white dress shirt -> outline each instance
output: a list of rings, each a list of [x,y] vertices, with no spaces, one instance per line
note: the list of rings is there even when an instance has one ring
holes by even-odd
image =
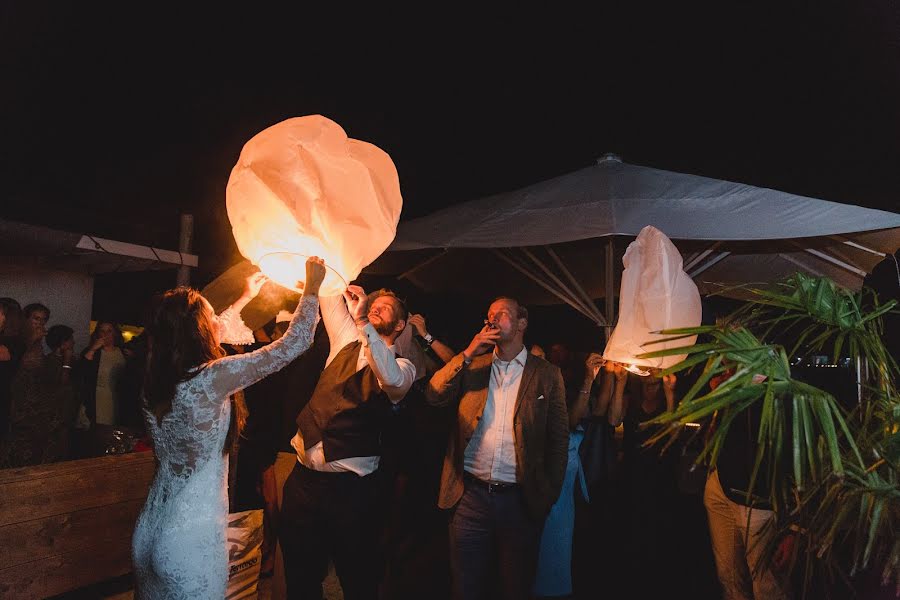
[[[412,362],[395,354],[395,346],[387,346],[370,322],[358,329],[348,310],[342,296],[319,297],[322,317],[330,342],[330,352],[325,364],[326,369],[344,347],[358,339],[362,342],[357,362],[357,372],[370,365],[380,386],[393,404],[401,401],[415,380],[416,371]],[[324,447],[322,441],[305,450],[302,434],[298,431],[291,442],[301,464],[313,470],[331,472],[351,471],[363,477],[377,470],[380,463],[380,456],[353,457],[328,462],[324,454]]]
[[[487,398],[483,413],[464,452],[464,469],[483,481],[516,483],[516,463],[514,429],[514,416],[516,401],[527,356],[527,351],[524,347],[511,361],[500,361],[495,348],[492,364]]]

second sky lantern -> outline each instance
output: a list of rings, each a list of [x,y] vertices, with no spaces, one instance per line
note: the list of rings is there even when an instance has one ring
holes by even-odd
[[[668,237],[653,226],[645,226],[634,241],[629,245],[623,258],[624,269],[621,282],[618,320],[604,352],[604,358],[626,364],[630,371],[643,375],[648,367],[666,368],[684,359],[686,355],[667,356],[660,358],[636,358],[638,354],[694,344],[696,336],[650,345],[646,344],[667,337],[652,332],[668,329],[700,326],[702,317],[702,309],[700,295],[692,279],[684,272],[680,253]]]

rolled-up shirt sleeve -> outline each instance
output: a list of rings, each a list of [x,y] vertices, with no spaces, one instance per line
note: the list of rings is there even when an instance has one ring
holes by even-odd
[[[364,339],[366,360],[373,370],[382,389],[393,403],[399,403],[404,397],[415,380],[416,370],[412,362],[405,358],[396,356],[392,347],[387,346],[372,324],[368,323],[359,330]]]

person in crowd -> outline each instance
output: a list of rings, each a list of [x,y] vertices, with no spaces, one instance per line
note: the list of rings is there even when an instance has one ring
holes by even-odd
[[[248,412],[246,422],[241,432],[237,463],[235,511],[264,509],[261,577],[274,576],[271,593],[273,600],[286,598],[283,565],[277,545],[277,519],[280,505],[281,489],[296,460],[296,455],[289,443],[297,429],[293,421],[305,403],[297,404],[301,396],[308,401],[328,354],[327,336],[320,322],[309,350],[276,373],[245,389],[244,396]],[[253,332],[258,342],[251,349],[264,346],[282,337],[291,318],[292,312],[281,310],[271,322]],[[276,468],[280,453],[286,456],[286,468]]]
[[[276,436],[273,429],[275,412],[280,410],[278,398],[268,390],[269,383],[291,366],[286,364],[281,370],[243,390],[243,399],[247,413],[240,433],[236,456],[232,456],[230,467],[235,471],[234,486],[230,485],[231,513],[265,508],[260,482],[261,472],[271,464],[269,455]],[[274,540],[268,515],[264,513],[261,576],[271,575],[274,553]],[[266,333],[265,328],[259,328],[253,332],[258,343],[247,346],[228,346],[228,354],[240,354],[261,348],[275,340]]]
[[[558,341],[551,344],[546,359],[551,363],[559,368],[562,375],[568,397],[566,401],[571,403],[574,399],[572,398],[579,390],[578,384],[582,382],[582,371],[581,366],[568,344],[562,341]]]
[[[297,430],[295,420],[311,397],[330,351],[328,336],[321,320],[316,329],[312,345],[309,350],[278,372],[255,385],[251,395],[259,400],[255,401],[248,395],[255,407],[266,406],[255,418],[251,406],[248,421],[248,437],[252,437],[251,445],[266,446],[267,450],[260,449],[258,455],[263,463],[259,481],[260,491],[263,498],[267,531],[275,533],[274,563],[271,590],[272,600],[284,600],[287,596],[283,552],[277,537],[280,512],[283,502],[284,485],[297,462],[297,452],[290,444]],[[282,310],[276,318],[276,324],[269,338],[275,341],[282,336],[287,325],[286,317],[291,314]],[[264,561],[264,567],[268,568],[268,563]]]
[[[123,337],[117,324],[110,321],[99,320],[91,336],[89,346],[82,351],[78,365],[79,381],[79,395],[87,416],[92,424],[113,427],[120,425],[123,411],[121,404],[121,384],[127,361]]]
[[[36,365],[42,363],[44,355],[43,342],[47,332],[46,327],[50,317],[50,309],[40,303],[32,303],[23,308],[23,325],[20,333],[25,345],[25,353],[22,361]]]
[[[441,366],[451,360],[456,353],[447,344],[436,338],[427,330],[425,317],[421,314],[412,314],[409,319],[409,325],[412,326],[415,333],[422,341],[425,348],[432,351],[434,356],[441,361]],[[433,359],[429,368],[433,368],[436,363]],[[430,356],[426,350],[426,356]],[[417,378],[420,380],[425,376]]]
[[[225,537],[228,506],[226,484],[228,450],[237,437],[229,396],[287,365],[310,346],[317,316],[318,291],[326,271],[320,258],[307,259],[304,293],[285,335],[280,340],[253,352],[227,357],[219,345],[229,323],[218,320],[209,302],[193,289],[181,287],[163,294],[149,329],[150,340],[144,391],[146,402],[145,414],[158,465],[145,505],[137,520],[132,546],[137,598],[221,599],[225,596],[228,574],[228,549]],[[258,293],[265,280],[257,274],[249,278],[240,302],[245,304]],[[227,320],[241,323],[238,311]]]
[[[594,411],[594,415],[606,415],[608,423],[613,427],[618,427],[623,423],[628,406],[627,402],[626,387],[628,379],[628,372],[625,365],[614,361],[606,361],[603,367],[604,371]]]
[[[59,420],[61,424],[55,435],[55,441],[60,448],[59,454],[60,458],[69,458],[69,443],[71,430],[78,412],[77,395],[74,388],[73,368],[75,364],[74,355],[74,332],[72,328],[65,325],[57,324],[48,329],[45,340],[50,352],[46,357],[45,369],[52,374],[58,373],[59,388],[58,399]]]
[[[765,524],[775,516],[767,500],[770,494],[768,481],[764,475],[769,469],[767,459],[762,463],[749,500],[747,494],[755,462],[762,402],[756,402],[733,420],[718,456],[716,466],[708,475],[703,498],[707,514],[711,542],[723,600],[785,600],[793,597],[789,573],[785,568],[791,537],[784,538],[771,565],[761,562],[766,539]],[[710,379],[710,388],[714,390],[734,373],[729,370]]]
[[[10,422],[10,407],[11,403],[10,388],[12,380],[25,349],[20,333],[21,329],[22,315],[21,307],[18,302],[11,298],[3,297],[0,301],[0,449],[2,449],[4,440],[9,432]]]
[[[395,343],[400,354],[412,360],[417,368],[416,380],[390,420],[384,436],[384,451],[381,469],[384,473],[386,527],[384,535],[385,557],[385,574],[382,582],[381,597],[401,600],[409,598],[441,598],[449,588],[447,529],[443,512],[437,506],[437,494],[449,425],[449,410],[430,406],[425,399],[426,389],[431,376],[457,353],[438,336],[429,332],[424,314],[411,314],[408,326]]]
[[[426,398],[434,405],[454,407],[458,417],[449,438],[439,494],[439,507],[452,510],[449,527],[453,594],[458,599],[482,598],[491,588],[493,574],[498,579],[502,597],[509,599],[529,598],[532,591],[542,528],[552,505],[556,502],[564,481],[568,454],[568,421],[562,375],[557,367],[527,352],[523,342],[528,323],[528,310],[514,298],[500,297],[490,304],[485,324],[462,353],[455,356],[431,378]],[[490,573],[491,565],[497,565],[497,573]]]
[[[69,385],[69,371],[71,367],[71,356],[68,363],[51,360],[44,354],[43,343],[47,333],[46,326],[50,316],[50,310],[42,304],[34,303],[23,308],[24,321],[21,336],[25,350],[11,384],[10,430],[0,462],[6,467],[18,467],[56,462],[66,457],[65,434],[70,423],[65,420],[66,410],[71,392]]]
[[[667,411],[673,410],[677,402],[675,374],[660,376],[660,369],[648,368],[649,375],[643,376],[627,373],[623,444],[624,462],[623,467],[629,536],[622,548],[630,565],[636,565],[635,573],[643,572],[641,565],[659,565],[662,573],[672,563],[677,547],[676,509],[678,496],[677,481],[677,451],[661,452],[661,445],[646,447],[645,443],[656,430],[649,428],[643,428],[641,424]],[[656,595],[660,581],[648,580],[636,581],[636,590],[640,590],[640,595]],[[616,365],[615,375],[620,373],[621,365]],[[614,397],[612,407],[619,405]]]
[[[546,353],[542,346],[537,344],[533,344],[530,349],[529,352],[534,355],[542,358],[546,359]]]
[[[144,428],[142,390],[147,356],[149,351],[148,344],[149,333],[147,329],[152,320],[156,307],[161,299],[161,294],[155,294],[145,303],[140,320],[142,331],[125,343],[123,350],[126,360],[125,367],[121,375],[117,389],[119,396],[120,421],[125,426],[139,439],[147,434]]]
[[[618,487],[615,478],[617,474],[618,454],[613,427],[607,414],[615,380],[613,370],[614,364],[603,359],[600,353],[592,352],[586,357],[584,376],[578,389],[574,414],[570,408],[570,426],[583,429],[584,435],[578,450],[585,487],[581,494],[575,493],[575,514],[572,547],[572,588],[576,597],[590,597],[598,586],[597,564],[607,564],[607,553],[616,551],[610,539],[617,514],[614,508]],[[577,425],[571,420],[578,415],[585,415]],[[570,433],[570,453],[572,435]]]
[[[409,359],[396,356],[394,342],[407,325],[408,313],[402,301],[392,292],[383,289],[368,297],[360,286],[350,285],[341,297],[322,298],[322,315],[329,338],[330,353],[312,397],[297,417],[298,430],[291,443],[297,452],[297,462],[284,487],[282,509],[279,516],[279,539],[283,552],[289,598],[318,599],[322,597],[322,583],[327,573],[328,561],[332,559],[345,596],[349,600],[377,598],[381,558],[377,549],[380,526],[380,488],[376,475],[380,464],[382,433],[394,406],[403,399],[416,377],[416,368]]]
[[[540,597],[556,597],[571,596],[573,592],[573,540],[575,524],[576,492],[586,501],[590,501],[579,452],[585,433],[585,420],[590,415],[590,390],[594,375],[592,358],[597,354],[591,354],[587,360],[585,380],[576,393],[567,394],[567,412],[570,431],[569,435],[568,454],[565,477],[560,495],[547,517],[541,539],[537,570],[533,591],[534,595]]]

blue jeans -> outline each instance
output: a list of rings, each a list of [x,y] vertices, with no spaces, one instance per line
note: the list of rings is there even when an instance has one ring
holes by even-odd
[[[494,584],[498,584],[499,597],[505,600],[526,600],[530,598],[535,575],[539,548],[544,519],[537,521],[529,515],[519,487],[505,490],[491,491],[467,478],[463,496],[453,510],[449,527],[451,565],[453,584],[453,597],[457,600],[480,600],[492,593]]]

